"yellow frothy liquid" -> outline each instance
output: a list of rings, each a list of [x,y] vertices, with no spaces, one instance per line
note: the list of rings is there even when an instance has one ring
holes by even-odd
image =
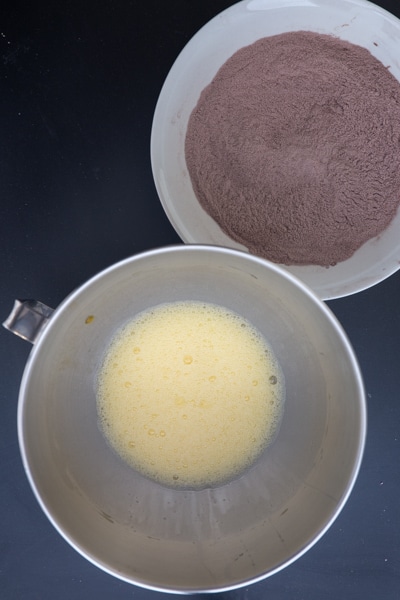
[[[282,414],[284,385],[282,373],[271,349],[261,335],[247,320],[220,306],[198,302],[188,301],[160,305],[142,313],[117,333],[108,350],[98,380],[98,411],[101,427],[110,444],[126,462],[145,475],[167,485],[174,486],[204,487],[228,480],[239,474],[255,460],[273,438]]]

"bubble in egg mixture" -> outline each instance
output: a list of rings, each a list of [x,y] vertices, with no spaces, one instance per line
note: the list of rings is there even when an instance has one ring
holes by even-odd
[[[186,301],[158,305],[138,315],[118,332],[110,344],[98,376],[97,405],[101,429],[112,447],[133,468],[164,485],[199,488],[218,484],[239,475],[252,464],[274,437],[281,419],[284,401],[284,381],[282,372],[271,348],[263,337],[247,320],[223,307],[197,301]]]

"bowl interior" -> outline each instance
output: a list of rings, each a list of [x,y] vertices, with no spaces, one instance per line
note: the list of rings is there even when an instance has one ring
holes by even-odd
[[[39,501],[51,521],[72,546],[99,567],[122,579],[155,589],[185,591],[228,589],[262,578],[284,567],[310,547],[326,530],[344,505],[355,479],[361,459],[365,433],[365,408],[361,378],[354,355],[342,330],[326,306],[284,270],[244,253],[205,246],[179,246],[140,255],[109,268],[76,291],[57,309],[31,355],[22,382],[19,409],[19,430],[21,450],[28,476]],[[190,299],[203,300],[224,306],[248,318],[270,342],[281,365],[286,381],[286,401],[282,424],[275,441],[248,472],[228,484],[199,491],[169,489],[140,475],[121,461],[106,442],[97,424],[95,380],[107,343],[122,324],[144,309],[165,302]]]
[[[199,98],[201,92],[211,81],[220,67],[235,51],[263,37],[296,30],[306,30],[333,35],[366,48],[389,69],[400,82],[400,65],[398,54],[400,39],[400,21],[388,12],[365,0],[337,0],[329,3],[324,0],[281,0],[245,0],[234,5],[212,19],[190,40],[173,65],[161,91],[154,115],[151,140],[151,157],[154,180],[163,207],[173,226],[185,243],[207,243],[247,250],[227,236],[201,207],[193,191],[184,156],[184,143],[189,117]],[[367,242],[349,259],[329,268],[314,266],[282,266],[306,283],[323,300],[349,295],[370,287],[394,273],[400,267],[400,212],[388,228],[378,237]]]

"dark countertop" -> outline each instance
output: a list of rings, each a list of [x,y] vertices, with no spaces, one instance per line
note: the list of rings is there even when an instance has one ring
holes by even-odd
[[[61,3],[4,3],[0,10],[0,198],[0,318],[6,319],[15,298],[36,298],[55,308],[69,292],[100,270],[125,257],[149,248],[180,242],[162,209],[152,179],[149,146],[152,116],[161,86],[176,56],[195,32],[212,17],[234,3],[229,0],[145,0],[111,0],[85,1],[66,0]],[[348,503],[329,531],[307,554],[278,574],[258,584],[218,596],[226,599],[355,600],[398,600],[400,593],[400,271],[371,290],[328,303],[347,331],[358,357],[365,379],[369,417],[367,446],[360,474]],[[16,415],[19,384],[31,346],[0,327],[0,525],[0,598],[6,600],[155,599],[163,595],[118,581],[87,562],[63,540],[44,516],[32,493],[21,464],[17,438]],[[398,0],[381,0],[376,3],[400,17]]]

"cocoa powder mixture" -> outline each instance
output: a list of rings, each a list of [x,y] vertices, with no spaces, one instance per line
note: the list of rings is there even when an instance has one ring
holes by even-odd
[[[223,65],[210,85],[204,89],[189,121],[185,144],[186,162],[196,196],[203,207],[228,235],[248,248],[250,252],[287,265],[314,264],[328,266],[347,259],[365,242],[381,233],[395,216],[400,200],[400,84],[385,66],[366,49],[327,35],[298,31],[264,38],[238,51]]]

